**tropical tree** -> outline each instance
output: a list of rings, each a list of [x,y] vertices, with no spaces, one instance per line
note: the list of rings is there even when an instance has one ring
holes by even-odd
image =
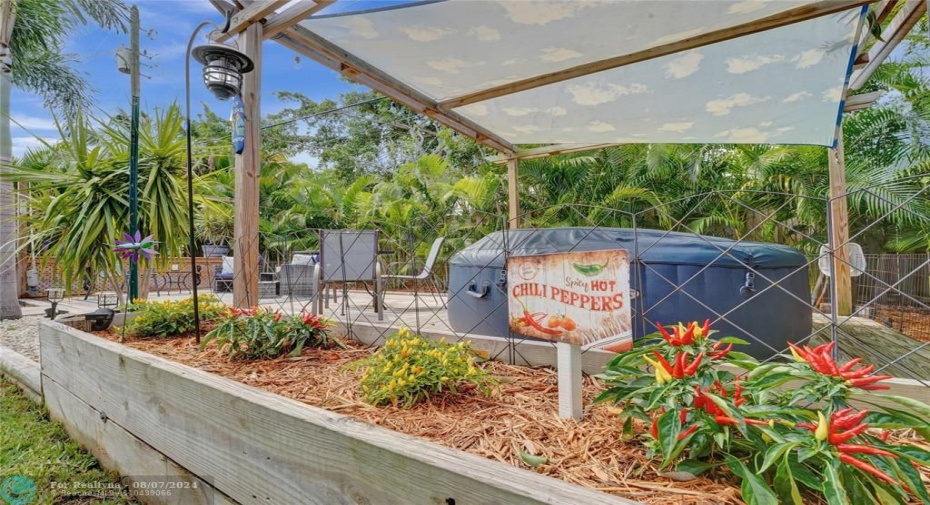
[[[121,0],[0,0],[0,319],[22,317],[18,302],[18,279],[16,265],[18,231],[15,216],[14,185],[5,175],[12,159],[12,148],[10,130],[10,92],[13,85],[43,96],[47,106],[71,113],[79,106],[86,105],[90,97],[90,88],[82,77],[70,64],[76,59],[63,51],[65,41],[74,29],[91,21],[105,28],[125,31],[128,10]]]

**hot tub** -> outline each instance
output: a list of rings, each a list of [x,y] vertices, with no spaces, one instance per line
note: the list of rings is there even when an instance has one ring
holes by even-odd
[[[804,255],[791,247],[775,244],[743,242],[691,234],[617,228],[555,228],[551,229],[522,229],[491,233],[450,258],[448,316],[452,327],[456,332],[503,337],[512,336],[508,328],[505,252],[509,255],[532,255],[562,252],[625,249],[629,252],[633,336],[635,340],[655,331],[655,323],[671,324],[684,321],[724,318],[713,325],[722,335],[737,336],[750,342],[750,346],[738,346],[740,350],[762,359],[784,350],[788,341],[796,341],[809,335],[812,327],[812,310],[808,302],[810,295],[807,261]]]

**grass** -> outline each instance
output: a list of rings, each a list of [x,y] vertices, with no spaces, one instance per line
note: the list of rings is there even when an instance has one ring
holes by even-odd
[[[49,419],[44,409],[34,404],[21,393],[17,387],[7,380],[0,378],[0,505],[105,504],[112,505],[137,503],[128,497],[123,488],[108,487],[119,483],[119,477],[114,473],[103,470],[93,456],[82,450],[78,444],[69,438],[61,425]]]

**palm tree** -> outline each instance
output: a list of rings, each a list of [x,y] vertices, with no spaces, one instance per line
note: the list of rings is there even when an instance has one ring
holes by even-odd
[[[12,150],[10,126],[10,94],[12,85],[37,93],[44,97],[46,106],[71,113],[79,106],[89,103],[89,87],[80,74],[71,67],[74,57],[63,52],[64,43],[68,36],[77,26],[86,24],[90,20],[105,28],[126,31],[127,9],[121,0],[0,0],[0,177],[0,222],[0,320],[22,317],[18,301],[18,278],[16,264],[18,233],[15,217],[14,186],[5,175],[12,159]]]

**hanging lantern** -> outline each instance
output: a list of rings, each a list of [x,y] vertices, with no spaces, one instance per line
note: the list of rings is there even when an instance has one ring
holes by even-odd
[[[253,61],[244,54],[231,46],[220,44],[209,44],[196,47],[192,51],[193,57],[204,66],[203,71],[203,78],[205,86],[220,100],[226,100],[240,93],[242,81],[242,74],[252,71],[254,67]]]

